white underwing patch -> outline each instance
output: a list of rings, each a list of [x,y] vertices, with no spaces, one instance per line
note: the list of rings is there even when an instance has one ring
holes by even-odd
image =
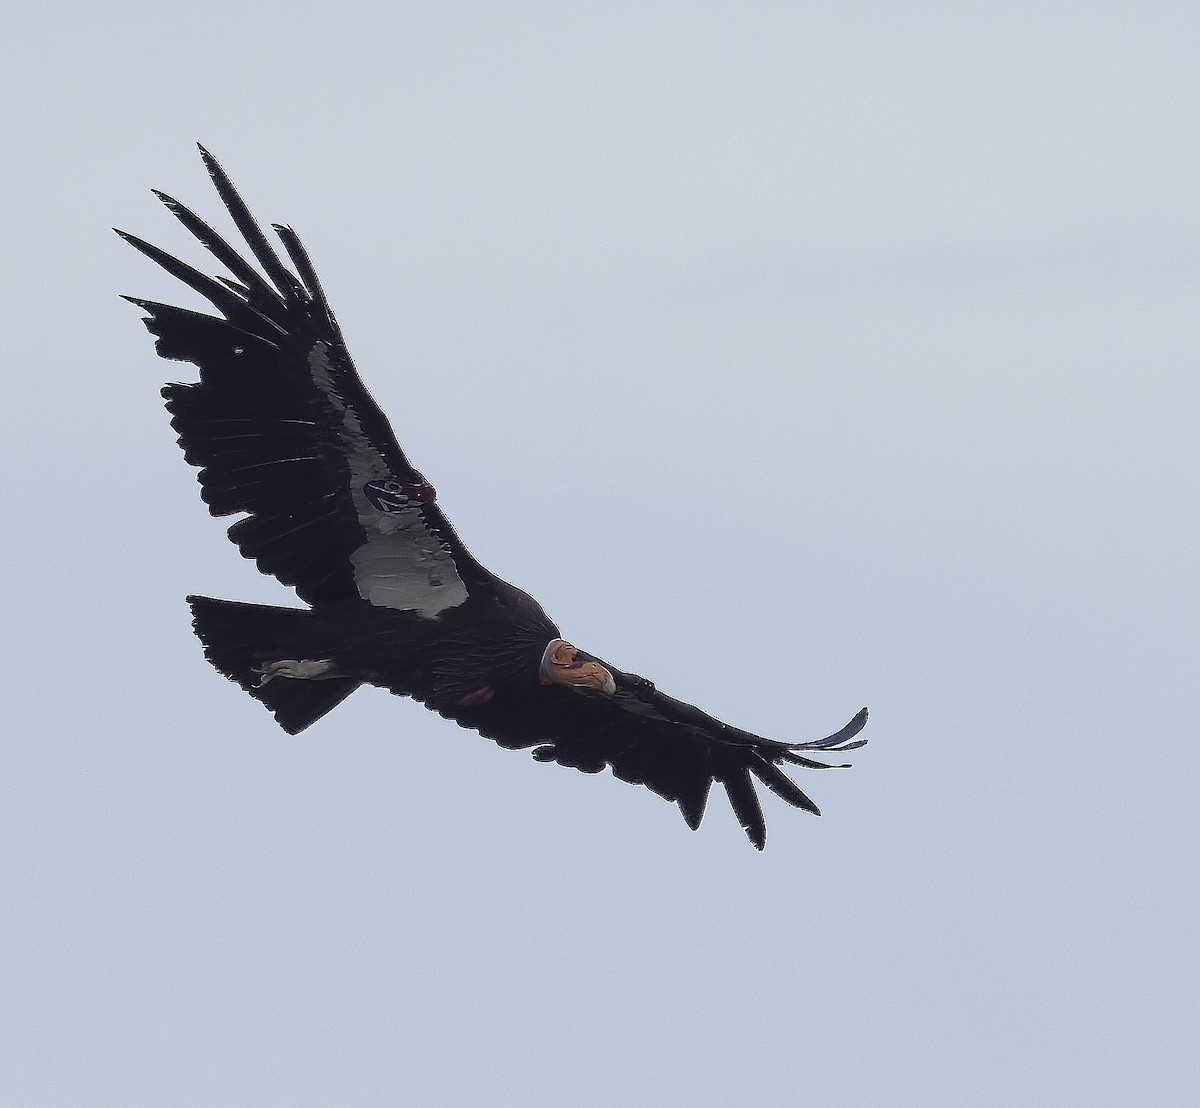
[[[403,487],[362,428],[358,415],[337,389],[326,343],[317,341],[308,358],[315,386],[341,418],[340,434],[351,473],[351,496],[357,517],[368,540],[350,555],[359,596],[375,605],[418,612],[430,618],[465,601],[468,595],[449,551],[427,526],[420,501],[395,498],[381,500],[377,490]]]

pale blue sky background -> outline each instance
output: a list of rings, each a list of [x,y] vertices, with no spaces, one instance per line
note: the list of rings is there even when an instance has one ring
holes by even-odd
[[[3,456],[5,736],[0,757],[0,1102],[27,1105],[1178,1105],[1199,1102],[1197,886],[1200,249],[1199,8],[1189,4],[649,4],[29,5],[5,15]],[[740,725],[777,737],[814,738],[869,703],[874,714],[854,770],[806,777],[820,821],[767,798],[769,848],[757,856],[720,799],[698,834],[644,789],[534,764],[383,693],[363,692],[295,740],[204,663],[182,604],[187,591],[284,603],[292,596],[241,560],[203,509],[157,398],[161,380],[192,371],[160,363],[123,292],[175,297],[180,290],[111,235],[113,223],[200,258],[148,189],[160,186],[215,220],[221,213],[192,145],[200,138],[221,158],[261,219],[293,222],[311,250],[367,382],[477,556],[539,597],[573,641]]]

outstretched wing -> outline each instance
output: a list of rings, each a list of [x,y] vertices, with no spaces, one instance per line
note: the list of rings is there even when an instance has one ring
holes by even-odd
[[[818,807],[784,772],[785,767],[842,768],[808,757],[808,753],[839,754],[865,746],[867,739],[856,739],[869,715],[865,707],[842,728],[826,738],[806,743],[783,743],[757,736],[726,724],[692,706],[658,692],[649,681],[608,667],[616,679],[616,696],[584,695],[558,687],[499,692],[488,704],[440,709],[442,714],[510,749],[532,748],[534,758],[597,774],[609,765],[617,779],[641,785],[678,806],[689,828],[699,828],[713,782],[721,782],[734,812],[751,843],[760,850],[765,847],[766,825],[755,785],[756,780],[792,806],[820,815]]]
[[[249,513],[227,530],[242,554],[312,603],[362,598],[376,605],[433,614],[464,602],[473,586],[491,577],[466,550],[436,503],[434,490],[403,454],[385,418],[359,378],[309,258],[293,230],[274,225],[296,272],[281,260],[214,157],[199,148],[218,193],[261,271],[196,215],[170,196],[156,193],[171,212],[228,271],[230,277],[210,277],[135,236],[117,231],[124,239],[209,301],[221,315],[213,316],[162,303],[126,297],[147,313],[146,324],[162,357],[192,362],[199,368],[199,383],[167,385],[162,391],[188,462],[198,467],[203,498],[214,516]]]

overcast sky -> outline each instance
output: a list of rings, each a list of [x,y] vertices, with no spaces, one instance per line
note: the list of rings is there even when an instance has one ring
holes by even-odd
[[[25,1105],[972,1105],[1180,1105],[1199,1102],[1198,815],[1200,192],[1195,4],[353,4],[45,5],[5,14],[3,463],[5,736],[0,749],[0,1102]],[[240,558],[200,502],[157,392],[193,368],[160,362],[125,293],[196,301],[108,230],[117,224],[200,262],[202,254],[148,192],[154,185],[222,220],[194,141],[215,151],[262,220],[290,221],[307,242],[365,379],[475,555],[538,597],[572,641],[745,728],[798,741],[829,733],[867,703],[873,714],[853,769],[803,777],[821,820],[766,797],[769,846],[757,855],[718,795],[699,834],[647,791],[509,754],[408,702],[365,689],[297,739],[205,664],[182,601],[187,592],[288,604],[294,597]]]

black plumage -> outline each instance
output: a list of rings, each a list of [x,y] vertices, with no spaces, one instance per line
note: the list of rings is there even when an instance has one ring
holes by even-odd
[[[166,385],[163,394],[187,462],[199,468],[201,495],[213,515],[244,514],[227,532],[243,555],[296,592],[309,608],[283,608],[191,596],[195,630],[212,665],[265,705],[290,734],[309,726],[365,682],[408,696],[509,749],[532,748],[533,758],[595,773],[609,766],[616,778],[644,786],[678,806],[689,828],[699,827],[713,781],[720,781],[749,840],[761,850],[767,835],[756,780],[792,806],[820,814],[782,767],[829,768],[807,753],[839,753],[860,747],[866,708],[834,735],[809,743],[780,743],[734,728],[567,644],[534,598],[489,573],[466,549],[439,507],[432,485],[411,464],[358,376],[308,254],[290,227],[273,225],[293,268],[283,262],[214,158],[200,150],[216,189],[258,267],[200,218],[169,195],[155,193],[190,232],[230,274],[213,278],[133,235],[121,237],[213,304],[219,317],[134,297],[162,357],[195,363],[200,381]]]

